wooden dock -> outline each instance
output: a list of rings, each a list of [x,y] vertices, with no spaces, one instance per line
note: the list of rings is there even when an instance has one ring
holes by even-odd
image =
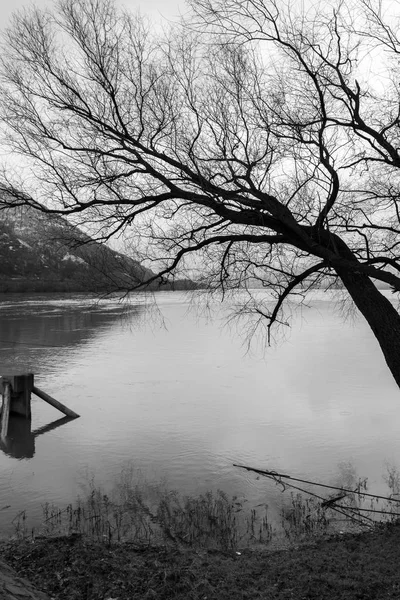
[[[15,414],[27,419],[31,419],[31,398],[32,394],[37,396],[70,418],[78,418],[79,415],[51,396],[34,385],[34,374],[28,373],[29,374],[7,375],[0,377],[0,392],[2,396],[2,405],[0,421],[0,438],[3,442],[7,437],[9,420],[10,414]]]

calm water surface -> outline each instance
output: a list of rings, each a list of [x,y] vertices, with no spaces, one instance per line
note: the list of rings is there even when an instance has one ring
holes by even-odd
[[[81,418],[64,424],[60,413],[39,399],[33,399],[31,428],[19,420],[11,422],[9,439],[0,452],[0,525],[4,531],[17,512],[26,509],[32,521],[40,521],[42,503],[48,501],[64,505],[80,493],[87,474],[94,474],[98,482],[110,486],[125,463],[132,461],[150,480],[165,480],[170,487],[189,494],[218,489],[249,498],[251,502],[279,503],[280,493],[272,484],[231,466],[237,462],[331,483],[337,480],[340,462],[351,462],[360,476],[368,476],[371,491],[386,491],[382,476],[387,462],[400,466],[400,393],[391,377],[371,332],[362,318],[344,321],[330,295],[316,292],[309,308],[298,312],[287,340],[263,351],[255,347],[249,354],[235,331],[222,327],[224,311],[217,303],[213,322],[189,310],[189,300],[181,293],[167,292],[156,295],[166,326],[161,326],[159,317],[140,300],[127,307],[111,299],[96,303],[83,296],[2,296],[0,303],[0,374],[21,370],[35,372],[35,384],[80,414]]]

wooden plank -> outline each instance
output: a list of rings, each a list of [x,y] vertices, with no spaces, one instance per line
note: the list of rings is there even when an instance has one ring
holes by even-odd
[[[1,440],[5,440],[7,436],[8,430],[9,417],[11,400],[11,385],[8,381],[3,381],[3,392],[2,397],[3,397],[1,417],[1,423],[0,436]]]
[[[60,411],[64,414],[72,418],[78,418],[79,415],[55,399],[46,393],[35,386],[33,386],[32,391],[35,395],[39,397]]]

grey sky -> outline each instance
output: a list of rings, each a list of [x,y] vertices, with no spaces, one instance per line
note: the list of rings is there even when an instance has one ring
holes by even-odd
[[[172,21],[179,19],[179,15],[184,13],[187,8],[185,0],[115,0],[122,6],[130,10],[135,11],[139,10],[143,15],[147,15],[154,23],[158,23]],[[1,32],[9,23],[13,12],[34,5],[42,8],[56,6],[56,0],[0,0],[0,39],[1,37]],[[4,152],[3,148],[0,144],[0,167],[13,164],[13,160],[10,156],[8,151]]]
[[[174,19],[179,16],[179,10],[184,13],[185,7],[185,0],[117,0],[120,4],[134,11],[138,9],[144,14],[149,15],[152,19],[159,20],[163,18],[170,19]],[[34,5],[42,7],[49,6],[56,3],[52,0],[37,0],[33,2],[29,0],[0,0],[0,29],[6,27],[13,12],[27,6]]]

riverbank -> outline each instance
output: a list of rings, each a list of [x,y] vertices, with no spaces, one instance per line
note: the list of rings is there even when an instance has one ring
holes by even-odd
[[[314,541],[304,546],[275,551],[264,549],[223,552],[168,546],[156,548],[119,544],[109,547],[105,544],[94,543],[80,536],[2,542],[0,549],[1,557],[16,570],[19,576],[26,577],[38,588],[56,600],[137,600],[142,599],[173,600],[252,600],[258,599],[279,600],[342,600],[346,599],[381,600],[400,597],[400,524],[377,527],[374,531],[353,535],[347,534]]]

